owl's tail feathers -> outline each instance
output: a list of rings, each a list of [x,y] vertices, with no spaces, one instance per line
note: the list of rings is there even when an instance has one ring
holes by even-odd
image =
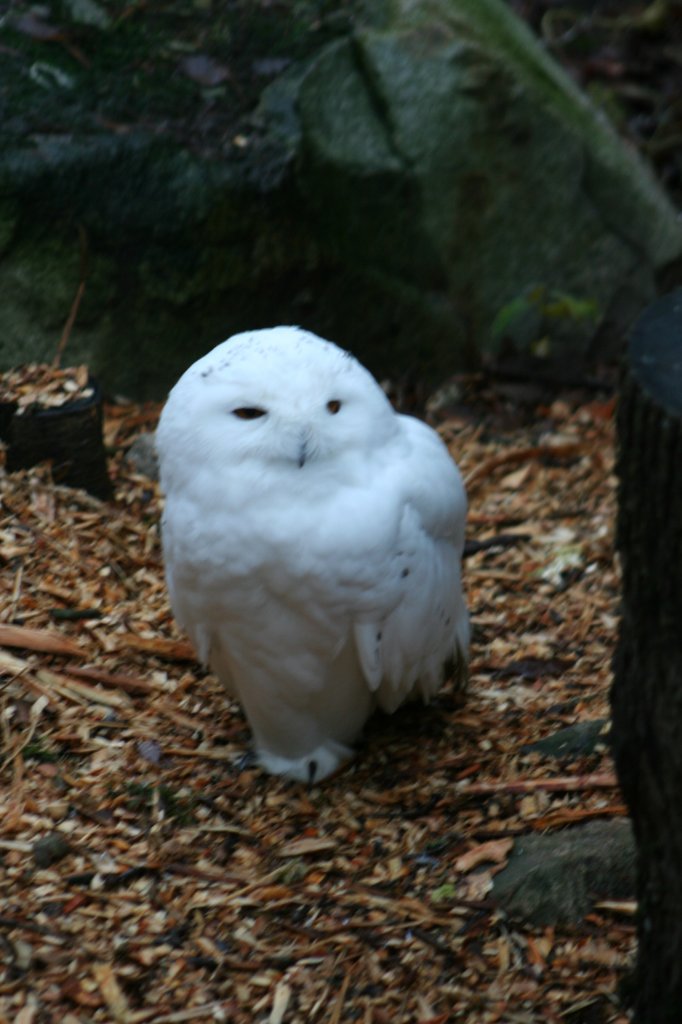
[[[355,755],[351,748],[332,739],[329,739],[301,758],[289,758],[267,751],[262,748],[258,749],[258,758],[262,767],[271,774],[278,775],[306,783],[310,785],[322,781],[341,767]]]
[[[458,648],[451,658],[446,663],[444,667],[444,679],[452,681],[453,689],[457,692],[464,692],[468,689],[469,675],[469,661],[467,653]]]
[[[468,688],[469,676],[469,657],[470,623],[463,596],[460,591],[460,605],[456,621],[454,644],[454,649],[445,666],[445,679],[452,680],[454,690],[464,692]]]

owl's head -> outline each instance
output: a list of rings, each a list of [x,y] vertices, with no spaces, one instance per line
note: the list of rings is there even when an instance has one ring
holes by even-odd
[[[252,459],[261,464],[295,467],[300,470],[364,451],[370,452],[387,441],[397,431],[397,416],[376,380],[354,357],[333,344],[297,327],[279,327],[234,335],[197,361],[185,372],[171,392],[158,425],[157,442],[163,478],[180,458],[190,465],[206,464],[226,467]]]

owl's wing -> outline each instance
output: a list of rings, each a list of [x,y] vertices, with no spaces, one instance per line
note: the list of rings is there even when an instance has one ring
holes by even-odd
[[[220,642],[220,634],[203,615],[199,614],[194,606],[197,589],[201,589],[198,569],[195,579],[181,581],[178,577],[174,554],[173,536],[178,532],[183,533],[185,523],[176,522],[168,506],[162,520],[162,532],[166,581],[171,608],[178,624],[188,635],[193,645],[200,663],[210,668],[218,677],[231,696],[236,695],[227,656]]]
[[[409,696],[419,692],[425,700],[434,694],[442,681],[445,667],[451,662],[455,683],[463,684],[466,678],[469,622],[461,584],[461,561],[466,513],[466,495],[459,471],[439,437],[421,422],[406,416],[402,418],[407,441],[405,458],[395,467],[393,481],[399,505],[396,537],[391,540],[391,550],[387,552],[381,585],[376,588],[376,607],[366,608],[354,624],[354,635],[360,664],[368,685],[384,710],[392,711]]]

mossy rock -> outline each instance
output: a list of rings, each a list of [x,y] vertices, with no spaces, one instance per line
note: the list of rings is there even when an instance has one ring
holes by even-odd
[[[87,284],[69,344],[69,359],[86,360],[107,389],[135,396],[161,396],[187,363],[235,330],[296,322],[350,347],[380,375],[406,373],[435,382],[507,342],[532,350],[539,341],[552,353],[584,353],[609,322],[618,336],[654,292],[657,272],[682,254],[682,231],[676,213],[645,167],[500,0],[392,0],[379,4],[291,1],[273,8],[241,2],[216,12],[210,4],[154,4],[132,11],[122,0],[56,0],[40,10],[17,6],[0,31],[0,42],[13,52],[0,69],[0,355],[0,365],[50,358],[82,278]],[[61,29],[68,47],[38,38],[34,20]]]

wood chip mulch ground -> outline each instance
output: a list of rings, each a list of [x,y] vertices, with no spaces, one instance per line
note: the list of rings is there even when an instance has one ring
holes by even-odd
[[[244,720],[213,678],[199,669],[169,613],[159,551],[157,486],[131,469],[124,452],[138,433],[153,429],[158,406],[111,406],[104,423],[117,499],[109,504],[52,483],[47,466],[1,477],[0,575],[0,1021],[15,1024],[98,1022],[173,1024],[191,1021],[447,1024],[626,1024],[615,991],[634,954],[634,920],[630,904],[599,906],[576,928],[535,928],[507,919],[491,897],[492,882],[518,836],[625,813],[606,749],[566,765],[524,749],[566,725],[607,715],[610,664],[617,622],[618,578],[613,555],[614,488],[612,402],[565,398],[534,410],[531,419],[503,424],[492,402],[477,415],[464,411],[441,428],[468,481],[471,508],[466,583],[474,627],[470,694],[463,705],[445,687],[429,709],[413,707],[372,723],[354,764],[314,789],[268,777],[244,758],[250,738]]]

